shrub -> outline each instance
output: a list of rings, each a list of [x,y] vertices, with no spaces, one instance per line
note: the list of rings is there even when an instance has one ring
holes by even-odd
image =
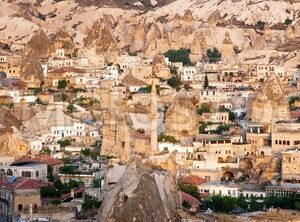
[[[165,134],[160,134],[160,135],[158,139],[160,142],[163,141],[174,143],[178,142],[174,136],[164,135]]]
[[[200,108],[197,110],[197,114],[200,115],[202,115],[204,113],[210,113],[211,112],[210,105],[206,103],[202,104]]]
[[[235,113],[230,110],[231,109],[226,108],[223,106],[222,105],[219,109],[220,112],[228,112],[229,114],[229,120],[233,121],[236,117]]]
[[[61,147],[63,147],[71,145],[71,141],[68,139],[63,139],[61,140],[60,140],[56,143],[60,144]]]
[[[292,19],[286,18],[284,23],[286,26],[291,25],[291,23],[294,21]]]
[[[184,66],[185,65],[192,65],[192,63],[189,57],[190,51],[189,49],[181,49],[179,50],[169,50],[166,52],[164,54],[165,57],[168,57],[171,62],[182,62]]]
[[[258,29],[262,30],[261,31],[265,29],[265,25],[266,23],[262,21],[257,21],[256,25]]]
[[[207,51],[207,55],[209,62],[216,62],[221,60],[221,54],[217,48],[215,47],[212,49],[208,49]]]
[[[191,208],[191,204],[185,200],[182,202],[182,206],[187,209],[190,209]]]
[[[180,190],[191,195],[192,196],[198,199],[200,199],[200,195],[198,187],[196,185],[188,184],[180,182],[179,184],[178,182],[178,186]]]
[[[171,87],[174,88],[178,91],[179,90],[181,85],[182,85],[182,83],[179,77],[178,76],[175,76],[171,77],[171,78],[167,80],[167,84]]]

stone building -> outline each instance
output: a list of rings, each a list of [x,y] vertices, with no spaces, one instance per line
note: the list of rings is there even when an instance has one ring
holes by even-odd
[[[0,218],[8,222],[13,221],[13,217],[19,212],[21,212],[25,209],[29,209],[30,205],[34,209],[41,206],[41,201],[40,188],[41,184],[39,181],[27,178],[21,177],[15,177],[6,177],[0,180]]]
[[[300,174],[299,170],[300,162],[300,150],[299,148],[295,148],[293,149],[288,149],[281,152],[282,156],[282,179],[284,182],[291,183],[300,183]]]
[[[300,124],[298,123],[277,123],[272,126],[272,152],[275,154],[280,154],[281,151],[288,148],[293,147],[300,147]]]

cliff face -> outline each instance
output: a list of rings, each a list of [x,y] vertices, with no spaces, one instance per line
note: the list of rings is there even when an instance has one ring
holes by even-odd
[[[250,110],[250,116],[251,120],[255,122],[268,123],[274,122],[282,120],[289,120],[290,118],[289,106],[287,98],[283,90],[282,86],[278,77],[273,73],[266,81],[257,93],[251,105]]]
[[[90,30],[88,31],[87,36],[84,40],[84,47],[90,48],[91,47],[95,47],[98,54],[106,54],[109,50],[110,49],[117,48],[117,43],[115,39],[110,30],[108,25],[100,19],[96,22],[94,24]]]
[[[193,104],[186,91],[183,89],[177,93],[177,94],[174,98],[170,106],[167,110],[165,115],[166,133],[168,135],[174,136],[178,139],[183,139],[190,136],[196,135],[198,132],[198,122],[194,120],[198,120],[196,109]]]
[[[70,54],[74,53],[76,47],[74,43],[73,39],[69,34],[69,33],[64,30],[61,30],[56,33],[56,34],[52,36],[50,45],[48,51],[48,53],[54,53],[56,49],[58,49],[62,48],[65,50],[65,54]]]
[[[12,156],[16,158],[23,157],[21,156],[27,155],[30,150],[30,149],[27,144],[25,144],[21,137],[16,134],[8,133],[8,132],[1,135],[0,136],[0,155],[11,156]]]
[[[42,29],[39,29],[33,36],[30,41],[26,44],[25,49],[25,51],[26,55],[22,58],[21,67],[21,77],[20,75],[21,80],[25,81],[25,82],[29,83],[29,86],[34,87],[39,86],[42,81],[43,81],[42,74],[42,69],[40,64],[39,59],[47,57],[48,50],[50,45],[50,40]]]
[[[134,221],[138,222],[147,221],[158,222],[177,221],[175,212],[176,208],[180,206],[180,195],[177,189],[175,179],[166,172],[162,171],[158,172],[154,171],[139,161],[135,161],[128,166],[120,180],[110,189],[104,194],[104,198],[100,210],[100,221],[113,222],[121,221],[126,222],[130,222]]]

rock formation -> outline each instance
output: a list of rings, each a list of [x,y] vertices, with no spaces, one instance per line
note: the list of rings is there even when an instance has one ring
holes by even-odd
[[[256,95],[251,105],[249,112],[251,121],[256,122],[265,123],[269,123],[284,120],[289,120],[290,118],[289,104],[279,79],[275,74],[272,74],[266,81],[259,90]]]
[[[182,19],[182,31],[184,35],[188,35],[194,33],[195,30],[194,25],[194,18],[192,12],[189,10],[187,10],[183,16]]]
[[[130,47],[130,52],[139,52],[144,50],[145,49],[146,39],[146,25],[144,21],[142,21],[138,26],[136,30],[135,31],[133,38],[133,41]]]
[[[198,61],[203,57],[201,56],[206,54],[206,49],[207,45],[206,44],[206,40],[203,32],[196,32],[195,35],[194,39],[191,45],[191,50],[190,59],[194,62]]]
[[[50,45],[50,40],[42,29],[39,29],[33,36],[30,40],[25,46],[25,54],[29,55],[31,59],[32,58],[34,59],[39,58],[45,58],[47,55],[48,49]]]
[[[87,36],[84,40],[84,47],[88,48],[92,48],[92,47],[96,48],[96,52],[100,55],[104,55],[108,53],[110,49],[116,49],[117,47],[117,43],[109,28],[109,26],[100,19],[94,23],[94,24],[90,30],[88,31]]]
[[[237,61],[236,55],[234,50],[233,43],[228,32],[226,32],[224,38],[221,51],[222,59],[221,57],[222,61],[223,61],[227,62],[233,64],[231,63],[236,63]]]
[[[60,30],[51,38],[51,42],[50,46],[48,50],[49,53],[55,53],[55,50],[63,48],[65,50],[65,54],[70,54],[74,53],[76,47],[73,41],[73,38],[69,35],[67,31],[63,30]]]
[[[17,134],[8,132],[7,133],[1,134],[0,137],[0,147],[1,147],[0,151],[0,155],[3,156],[12,156],[16,158],[18,158],[28,154],[30,150],[29,146],[22,140],[22,137]]]
[[[171,104],[167,110],[165,114],[165,118],[166,130],[165,134],[176,137],[178,139],[184,139],[190,136],[195,136],[198,132],[198,120],[197,122],[198,117],[196,111],[196,109],[193,104],[187,93],[184,89],[181,89],[174,98]]]
[[[125,110],[127,109],[125,104],[119,103],[116,109],[112,108],[103,114],[103,119],[104,121],[102,131],[103,138],[101,154],[106,155],[110,155],[121,159],[121,161],[126,162],[130,161],[133,141],[132,138],[132,123]]]
[[[294,34],[295,38],[296,38],[300,37],[300,20],[298,20],[293,27],[294,29]]]
[[[120,179],[112,188],[103,195],[104,197],[99,213],[100,217],[100,221],[112,222],[121,221],[125,222],[140,221],[164,222],[171,221],[177,221],[175,209],[180,206],[180,195],[177,189],[175,179],[165,171],[156,172],[149,167],[143,164],[138,160],[129,165]]]
[[[43,81],[42,76],[42,70],[41,65],[39,61],[39,59],[45,58],[47,57],[47,53],[50,45],[50,40],[46,35],[42,29],[39,29],[34,35],[31,39],[26,45],[25,47],[25,51],[26,55],[22,58],[21,67],[21,72],[20,79],[27,83],[29,87],[39,87],[41,82]]]

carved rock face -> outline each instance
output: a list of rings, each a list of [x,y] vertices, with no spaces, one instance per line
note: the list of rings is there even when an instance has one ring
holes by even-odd
[[[280,81],[275,74],[269,77],[261,88],[257,93],[255,98],[252,103],[251,108],[251,117],[252,121],[256,122],[269,123],[275,121],[286,120],[290,120],[289,105],[286,96],[281,85]]]
[[[191,100],[183,88],[175,97],[172,102],[165,115],[166,133],[168,135],[174,136],[178,139],[183,139],[190,136],[196,135],[198,132],[198,120],[197,122],[198,117],[196,113],[196,110]]]

